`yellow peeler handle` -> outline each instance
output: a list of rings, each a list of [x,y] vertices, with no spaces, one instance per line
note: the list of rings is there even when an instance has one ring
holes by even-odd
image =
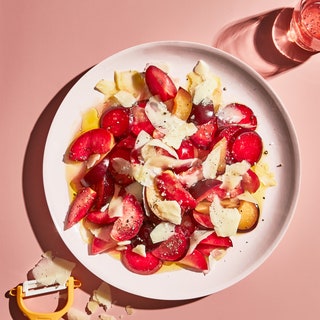
[[[66,304],[65,305],[62,309],[51,313],[41,313],[32,311],[28,309],[25,305],[23,301],[24,294],[22,289],[22,285],[17,286],[16,290],[16,295],[17,303],[21,311],[31,320],[59,320],[70,308],[73,303],[74,299],[74,290],[75,286],[78,287],[80,286],[80,282],[76,280],[71,276],[70,276],[66,284],[67,288],[68,295]]]

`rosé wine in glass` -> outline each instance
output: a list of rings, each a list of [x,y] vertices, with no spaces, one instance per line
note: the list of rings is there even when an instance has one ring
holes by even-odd
[[[290,29],[288,33],[289,39],[293,41],[303,49],[308,51],[315,52],[320,51],[320,1],[302,0],[296,7],[293,12]]]

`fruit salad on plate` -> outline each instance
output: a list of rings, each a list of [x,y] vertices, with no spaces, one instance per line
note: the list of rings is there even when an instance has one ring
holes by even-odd
[[[232,238],[238,234],[254,230],[259,222],[261,202],[258,195],[260,190],[274,184],[274,178],[265,166],[259,166],[264,153],[263,141],[257,130],[258,120],[251,107],[237,101],[224,105],[222,81],[211,71],[207,63],[200,60],[186,76],[186,83],[181,85],[171,76],[167,64],[148,64],[143,71],[114,71],[114,80],[101,79],[94,88],[105,96],[102,105],[92,107],[84,116],[80,130],[70,143],[64,158],[68,169],[68,180],[72,196],[65,222],[65,230],[79,224],[82,237],[88,242],[89,254],[116,253],[125,267],[132,272],[146,275],[155,273],[166,265],[174,265],[197,272],[209,273],[211,263],[220,259],[233,244]]]

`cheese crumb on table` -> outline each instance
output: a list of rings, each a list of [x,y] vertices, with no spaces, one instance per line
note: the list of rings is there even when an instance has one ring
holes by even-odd
[[[88,310],[91,314],[96,312],[96,311],[99,307],[99,303],[95,301],[91,300],[89,300],[89,302],[87,304],[87,308]]]
[[[134,311],[135,310],[131,307],[133,306],[127,305],[125,308],[126,312],[128,315],[132,315]]]
[[[83,312],[75,308],[71,307],[68,312],[67,315],[67,319],[70,320],[90,320],[90,316]]]
[[[100,316],[99,314],[99,319],[102,320],[116,320],[116,318],[114,316],[105,314],[101,314]]]
[[[89,308],[95,309],[95,305],[94,302],[102,306],[106,309],[110,309],[112,305],[112,301],[111,294],[110,286],[106,283],[102,282],[98,288],[99,289],[94,290],[91,298],[87,305],[88,309],[90,310]]]

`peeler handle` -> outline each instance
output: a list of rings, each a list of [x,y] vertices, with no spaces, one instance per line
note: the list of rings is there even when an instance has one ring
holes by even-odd
[[[53,313],[51,313],[51,314],[40,316],[42,315],[32,315],[28,314],[28,319],[33,320],[60,320],[63,315],[64,314],[60,315]]]
[[[57,320],[61,319],[64,314],[69,310],[73,302],[74,298],[74,292],[75,282],[74,277],[70,276],[67,282],[67,286],[68,296],[67,301],[65,305],[62,309],[52,313],[41,313],[32,311],[28,309],[25,305],[23,301],[23,296],[24,296],[22,288],[22,286],[18,286],[17,289],[17,294],[16,296],[18,305],[20,309],[24,314],[26,316],[31,320]],[[77,284],[77,286],[81,286],[79,285]]]

